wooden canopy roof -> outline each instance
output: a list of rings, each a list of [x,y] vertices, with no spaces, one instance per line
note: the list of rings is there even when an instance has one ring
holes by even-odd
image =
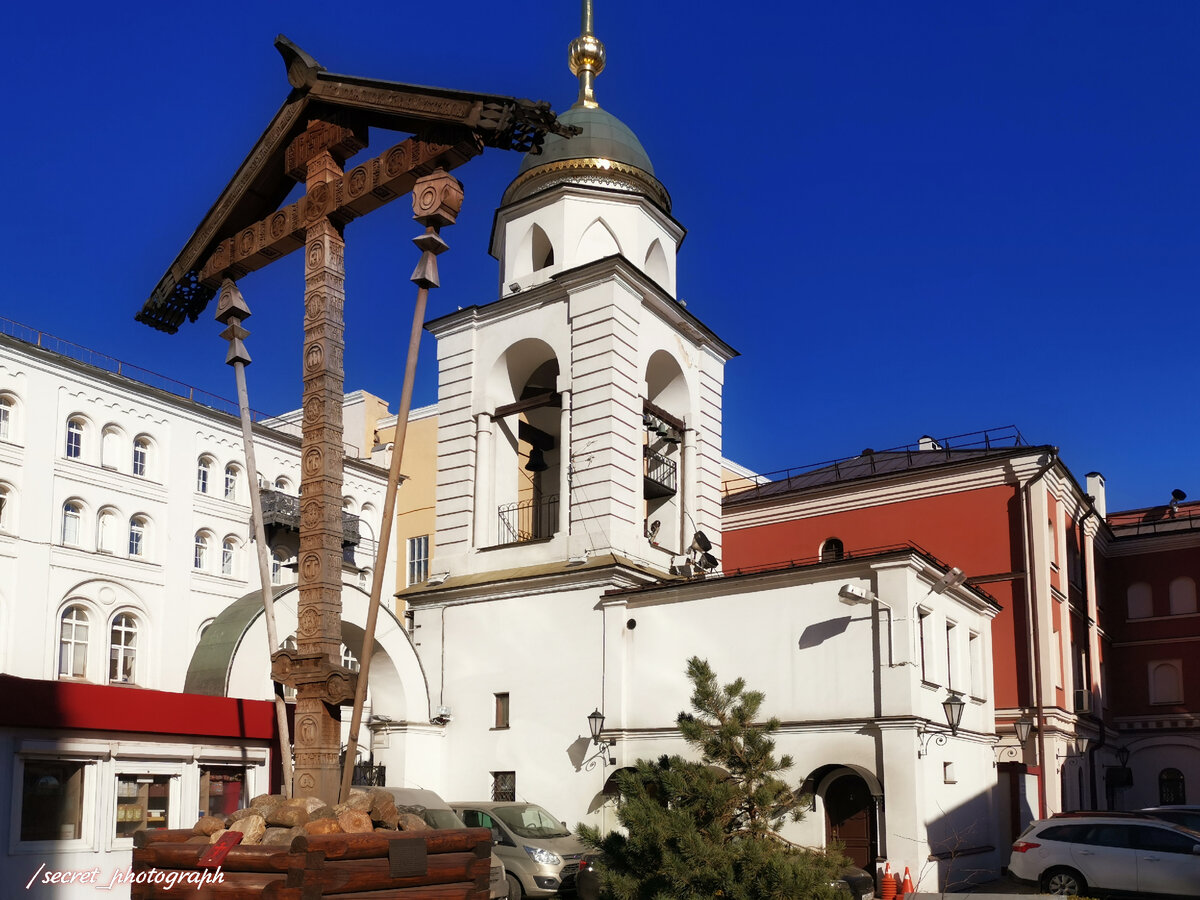
[[[215,293],[220,281],[215,265],[206,265],[223,244],[276,212],[296,183],[286,165],[287,148],[316,120],[340,123],[366,141],[368,127],[411,134],[446,148],[430,157],[430,164],[449,168],[466,161],[486,146],[537,153],[548,132],[568,137],[579,130],[559,123],[549,104],[497,95],[422,86],[329,73],[310,56],[280,34],[274,44],[285,60],[291,92],[137,314],[137,320],[163,331],[174,333],[186,318],[194,322]],[[240,269],[243,274],[301,245],[301,237],[290,245],[280,240]],[[355,208],[342,210],[347,221],[399,195],[396,191],[376,190],[373,202],[359,202]],[[296,235],[293,216],[283,226]],[[240,274],[238,266],[231,265],[220,271]]]

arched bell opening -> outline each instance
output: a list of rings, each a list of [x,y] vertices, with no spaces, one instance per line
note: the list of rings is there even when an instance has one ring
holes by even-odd
[[[688,520],[687,485],[692,476],[685,458],[685,442],[690,442],[687,427],[687,413],[690,407],[690,396],[686,379],[676,359],[667,352],[660,350],[651,355],[646,372],[647,395],[643,407],[643,481],[645,534],[651,545],[678,554],[685,552],[693,538]]]
[[[509,387],[490,414],[490,432],[492,436],[492,504],[483,499],[481,513],[486,516],[489,508],[496,510],[492,526],[484,529],[483,545],[505,545],[548,539],[560,530],[560,493],[564,452],[561,431],[562,399],[557,389],[560,369],[557,357],[549,345],[537,339],[526,339],[515,344],[498,360],[493,382]]]

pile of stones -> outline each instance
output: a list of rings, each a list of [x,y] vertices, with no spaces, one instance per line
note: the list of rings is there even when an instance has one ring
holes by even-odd
[[[306,835],[408,831],[428,830],[428,826],[420,814],[424,810],[419,807],[398,807],[390,793],[377,787],[367,790],[354,788],[345,802],[332,807],[317,797],[286,798],[277,794],[265,794],[253,798],[249,807],[236,811],[227,817],[203,816],[195,824],[190,842],[214,843],[229,830],[242,833],[241,844],[289,845],[295,836]]]

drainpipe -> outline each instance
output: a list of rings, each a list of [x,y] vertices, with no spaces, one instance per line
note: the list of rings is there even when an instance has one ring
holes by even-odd
[[[1045,720],[1042,687],[1042,676],[1040,634],[1040,616],[1033,587],[1034,575],[1033,569],[1034,555],[1033,549],[1034,529],[1032,518],[1032,486],[1042,478],[1054,464],[1058,448],[1052,448],[1047,462],[1022,486],[1020,494],[1022,513],[1026,532],[1023,543],[1023,550],[1025,558],[1025,582],[1026,602],[1029,610],[1033,642],[1033,674],[1034,700],[1038,732],[1036,745],[1040,776],[1038,784],[1039,818],[1045,818],[1047,813],[1047,799],[1046,780],[1048,775],[1045,762]]]
[[[1096,514],[1094,499],[1091,495],[1085,495],[1089,503],[1089,508],[1078,522],[1080,545],[1080,579],[1088,620],[1088,670],[1085,674],[1088,685],[1089,697],[1094,697],[1091,670],[1094,663],[1092,641],[1092,612],[1089,594],[1088,569],[1088,550],[1085,524],[1088,519]],[[1090,801],[1090,809],[1097,809],[1097,792],[1095,758],[1095,753],[1105,745],[1105,731],[1103,723],[1093,711],[1085,715],[1089,720],[1095,723],[1098,729],[1098,739],[1092,742],[1087,754],[1088,758]]]

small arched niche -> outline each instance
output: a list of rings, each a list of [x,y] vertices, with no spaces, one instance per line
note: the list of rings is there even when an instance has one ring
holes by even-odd
[[[519,279],[538,271],[549,268],[555,264],[555,254],[553,244],[548,235],[541,225],[533,222],[523,234],[513,257],[509,278]]]
[[[644,262],[643,271],[660,286],[669,291],[673,288],[670,279],[670,273],[667,258],[659,239],[655,239],[648,249]]]
[[[621,254],[620,244],[612,230],[602,218],[596,218],[586,229],[580,239],[577,250],[575,264],[580,265],[585,263],[615,255]]]

